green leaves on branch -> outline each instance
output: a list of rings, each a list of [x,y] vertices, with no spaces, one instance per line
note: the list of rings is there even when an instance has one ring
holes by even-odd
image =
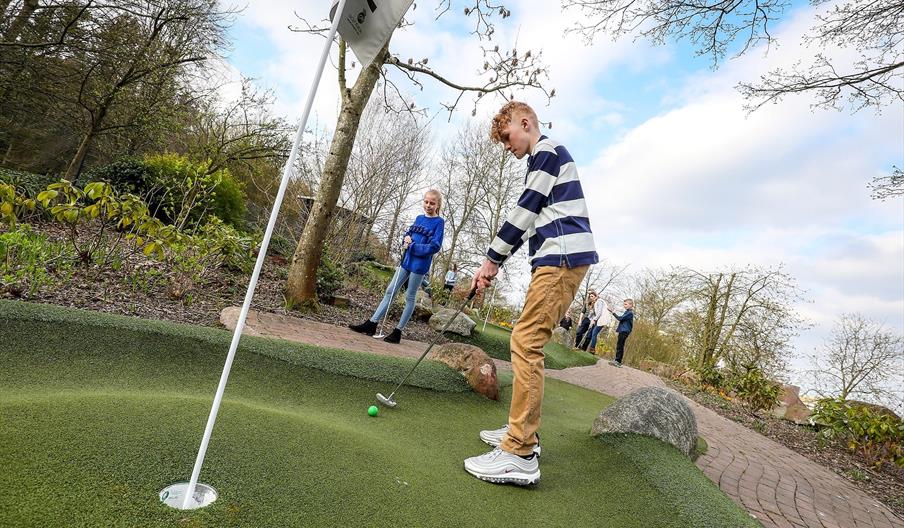
[[[20,193],[14,185],[8,183],[0,182],[0,221],[4,222],[11,228],[26,214],[35,210],[36,204],[35,200],[27,197],[24,193]]]
[[[193,234],[188,234],[152,215],[147,204],[139,197],[130,193],[118,194],[110,184],[105,182],[91,182],[80,188],[63,179],[48,186],[33,200],[27,198],[11,184],[0,183],[0,209],[3,213],[3,219],[12,225],[26,211],[34,211],[38,205],[56,221],[69,227],[70,242],[85,266],[95,261],[96,252],[104,253],[104,261],[117,250],[118,239],[124,239],[145,256],[166,264],[167,268],[185,283],[196,283],[203,280],[209,271],[223,266],[246,273],[251,273],[261,237],[241,233],[215,216],[208,216],[206,223]],[[198,183],[190,177],[187,182]]]
[[[865,457],[868,463],[878,467],[885,463],[893,463],[904,468],[904,421],[891,413],[874,410],[865,405],[836,398],[827,398],[818,401],[811,416],[812,423],[818,427],[820,437],[824,440],[835,440],[841,443],[850,451],[859,453]]]
[[[781,391],[781,385],[766,378],[762,370],[756,367],[746,369],[744,373],[735,375],[733,378],[728,379],[737,396],[755,412],[762,410],[770,411],[776,404]]]

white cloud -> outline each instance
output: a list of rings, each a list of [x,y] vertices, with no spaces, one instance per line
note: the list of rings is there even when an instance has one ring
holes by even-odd
[[[808,293],[811,303],[800,305],[800,312],[816,326],[796,340],[798,353],[809,353],[822,342],[840,312],[859,311],[904,332],[904,205],[901,200],[882,202],[871,200],[865,183],[904,158],[904,131],[899,104],[878,116],[868,111],[852,114],[811,109],[807,96],[791,97],[747,115],[734,85],[779,65],[789,65],[812,51],[791,45],[812,23],[813,12],[809,9],[799,12],[777,35],[784,44],[765,59],[755,51],[726,65],[720,71],[696,73],[667,97],[671,109],[628,131],[617,143],[602,149],[598,157],[581,167],[600,253],[635,268],[680,265],[704,269],[750,264],[773,266],[782,263]],[[848,52],[835,50],[835,59],[850,60]],[[805,367],[800,356],[791,363],[796,370]]]
[[[878,117],[868,111],[855,114],[811,110],[808,96],[792,97],[747,116],[734,86],[741,80],[755,80],[761,73],[811,55],[813,51],[798,45],[799,37],[813,22],[812,8],[798,10],[776,33],[782,44],[764,58],[758,49],[724,64],[718,72],[702,71],[682,80],[669,73],[675,62],[673,46],[654,47],[626,39],[613,43],[602,37],[590,47],[575,35],[563,35],[570,22],[560,13],[559,3],[517,0],[509,5],[515,15],[497,26],[496,40],[502,48],[541,50],[557,95],[548,108],[542,95],[527,89],[514,94],[537,107],[542,119],[555,123],[551,134],[568,145],[604,132],[621,131],[617,143],[599,147],[596,159],[578,159],[601,256],[633,268],[680,265],[704,269],[747,264],[776,265],[783,262],[813,300],[800,309],[817,326],[797,340],[799,351],[808,352],[820,342],[839,313],[857,310],[904,331],[904,204],[900,201],[878,202],[871,200],[865,183],[894,164],[904,165],[902,111],[900,104]],[[323,38],[288,32],[287,25],[298,24],[293,12],[316,13],[315,22],[325,15],[324,3],[311,0],[252,2],[243,15],[243,23],[260,31],[272,48],[260,53],[260,82],[277,89],[280,112],[297,117],[311,81],[312,65],[320,53]],[[483,62],[480,45],[460,13],[449,13],[437,22],[430,2],[409,13],[408,18],[416,24],[395,34],[390,48],[403,59],[428,57],[433,67],[460,84],[476,81]],[[636,89],[656,99],[648,108],[637,109],[607,98],[599,87],[626,71],[663,71],[663,75]],[[328,65],[314,110],[322,123],[331,128],[337,112],[336,71]],[[454,91],[426,78],[421,92],[397,73],[392,76],[422,104],[438,110],[438,102],[452,100]],[[438,150],[471,109],[468,95],[450,125],[442,113],[432,122]],[[478,110],[478,117],[490,116],[501,102],[487,97]],[[639,111],[658,115],[630,129]],[[833,49],[834,56],[848,60],[851,54]]]

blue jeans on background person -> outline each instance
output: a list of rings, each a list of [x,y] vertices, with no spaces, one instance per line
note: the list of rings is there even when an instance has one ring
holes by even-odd
[[[609,328],[605,326],[595,326],[592,330],[589,346],[589,349],[592,354],[595,351],[598,338],[598,335],[605,329]]]
[[[386,313],[390,306],[392,301],[407,279],[406,304],[399,322],[396,328],[402,330],[410,319],[414,311],[417,291],[423,280],[425,274],[414,274],[400,267],[396,269],[395,280],[390,283],[380,304],[370,319],[371,322],[379,323]]]

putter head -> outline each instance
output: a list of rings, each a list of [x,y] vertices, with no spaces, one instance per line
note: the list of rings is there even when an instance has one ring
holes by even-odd
[[[394,408],[397,404],[394,400],[389,397],[387,397],[380,393],[376,393],[376,397],[378,401],[390,408]]]

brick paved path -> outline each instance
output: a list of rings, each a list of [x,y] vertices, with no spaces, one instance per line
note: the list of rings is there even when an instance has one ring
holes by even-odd
[[[847,528],[904,528],[904,522],[880,503],[854,487],[841,477],[791,450],[688,399],[696,417],[700,434],[708,442],[708,452],[697,460],[696,465],[730,497],[754,516],[766,527]],[[323,346],[394,356],[419,357],[427,344],[404,339],[400,345],[390,345],[380,340],[358,334],[344,328],[307,320],[271,314],[252,312],[247,320],[245,334],[270,336]],[[661,379],[651,374],[631,368],[616,368],[601,360],[597,365],[559,370],[547,370],[547,376],[618,397],[645,386],[665,386]],[[231,315],[221,318],[227,327],[233,328],[237,307]],[[497,368],[510,370],[510,363],[497,360]]]

